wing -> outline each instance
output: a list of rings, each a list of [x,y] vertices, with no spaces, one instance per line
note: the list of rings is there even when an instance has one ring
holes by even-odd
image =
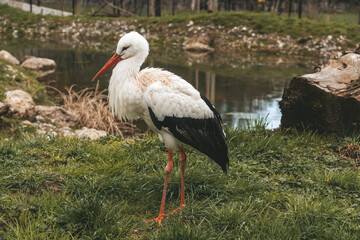
[[[149,114],[154,125],[160,130],[163,128],[167,129],[172,135],[182,142],[191,146],[210,157],[226,172],[229,164],[228,151],[223,130],[221,117],[209,100],[203,96],[187,82],[183,80],[185,82],[180,82],[174,83],[170,86],[166,86],[158,82],[151,85],[145,93],[145,99],[148,105]]]

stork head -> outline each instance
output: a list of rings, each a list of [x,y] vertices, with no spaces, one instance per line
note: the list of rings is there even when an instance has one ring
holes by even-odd
[[[146,39],[138,33],[134,31],[124,35],[119,41],[117,45],[116,54],[120,55],[122,59],[134,58],[138,58],[143,62],[147,56],[149,51],[149,45]]]
[[[149,45],[146,39],[137,32],[133,31],[124,35],[118,42],[115,54],[113,56],[103,67],[95,76],[92,80],[93,81],[100,76],[117,64],[121,61],[126,60],[130,60],[131,58],[133,64],[141,66],[144,61],[148,55],[149,51]]]

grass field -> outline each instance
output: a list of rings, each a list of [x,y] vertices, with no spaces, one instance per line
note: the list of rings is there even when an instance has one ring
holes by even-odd
[[[159,208],[167,158],[166,150],[156,137],[150,136],[128,140],[112,137],[108,137],[95,141],[71,138],[35,137],[33,128],[19,129],[13,137],[0,139],[0,239],[228,239],[358,239],[360,235],[360,182],[358,166],[360,142],[358,138],[339,138],[318,135],[310,132],[276,131],[267,130],[262,122],[246,129],[227,130],[227,140],[230,150],[230,171],[225,175],[219,167],[212,163],[203,155],[189,148],[186,172],[186,208],[180,213],[175,213],[164,220],[161,228],[155,223],[145,223],[144,220],[157,216]],[[178,161],[174,161],[174,167],[168,189],[166,212],[178,207],[180,203],[180,171]],[[4,119],[4,126],[11,123]]]
[[[162,226],[143,221],[157,216],[160,204],[167,154],[163,144],[153,135],[126,140],[110,136],[95,141],[73,138],[37,136],[33,127],[22,127],[19,121],[0,117],[0,239],[304,239],[360,239],[360,176],[359,172],[360,150],[360,137],[337,137],[317,134],[308,131],[300,132],[287,130],[277,131],[266,130],[264,121],[258,121],[245,129],[226,129],[230,160],[230,168],[227,174],[201,154],[187,147],[188,157],[185,179],[186,187],[186,206],[182,212],[173,214],[164,220]],[[348,34],[354,42],[359,38],[357,25],[325,24],[308,20],[289,19],[268,14],[219,13],[211,16],[203,14],[193,17],[139,18],[144,23],[165,23],[171,21],[184,27],[192,19],[205,24],[210,22],[228,27],[244,24],[262,33],[277,31],[281,34]],[[35,93],[44,86],[35,81],[35,75],[7,65],[0,61],[0,95],[10,88],[19,88]],[[175,160],[167,196],[166,213],[180,205],[180,173],[179,162]],[[0,5],[0,15],[27,26],[40,21],[43,16],[36,16]],[[46,17],[57,23],[78,19],[82,21],[94,21],[90,18],[74,17],[65,18]],[[40,94],[36,101],[44,101]]]

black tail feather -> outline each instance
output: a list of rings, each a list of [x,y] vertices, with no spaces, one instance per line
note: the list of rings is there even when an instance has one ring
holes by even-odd
[[[160,129],[163,127],[167,128],[174,136],[182,142],[191,146],[205,154],[219,164],[223,171],[226,173],[229,165],[228,150],[225,140],[225,136],[222,128],[220,115],[216,112],[214,112],[214,117],[210,118],[202,119],[171,117],[165,117],[163,121],[158,120],[150,107],[149,109],[150,115],[156,127]]]

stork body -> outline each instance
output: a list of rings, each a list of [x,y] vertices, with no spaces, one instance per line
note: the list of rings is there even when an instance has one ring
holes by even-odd
[[[181,173],[181,202],[179,210],[183,207],[185,199],[184,192],[184,177],[186,156],[181,143],[187,144],[202,152],[218,163],[225,173],[229,164],[228,153],[224,133],[221,124],[221,117],[212,104],[190,84],[180,77],[170,72],[156,68],[146,68],[140,71],[141,66],[147,57],[149,50],[148,41],[136,32],[132,32],[123,36],[119,41],[115,54],[93,79],[95,79],[113,66],[115,66],[109,84],[109,101],[112,112],[123,120],[143,119],[152,130],[157,133],[168,149],[168,163],[165,169],[166,175],[159,216],[155,219],[160,225],[164,215],[166,192],[170,174],[173,165],[172,156],[174,150],[179,149],[180,153]]]

